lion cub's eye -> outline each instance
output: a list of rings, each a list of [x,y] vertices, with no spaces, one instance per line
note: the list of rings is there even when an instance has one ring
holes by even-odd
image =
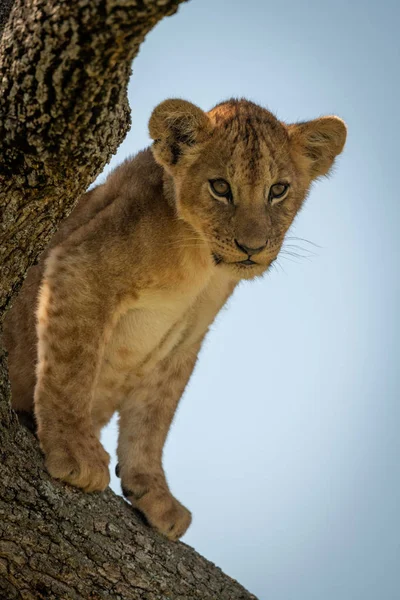
[[[272,185],[269,192],[269,198],[268,198],[271,203],[274,203],[274,200],[279,200],[283,198],[286,194],[289,188],[289,184],[283,183],[279,183]]]
[[[220,198],[225,198],[231,202],[232,200],[232,194],[230,186],[228,182],[223,179],[216,179],[212,180],[209,180],[210,189],[213,194]]]

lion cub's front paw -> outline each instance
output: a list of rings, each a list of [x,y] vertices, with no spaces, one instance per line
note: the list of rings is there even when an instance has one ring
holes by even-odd
[[[86,492],[102,491],[108,486],[110,479],[108,466],[110,458],[108,453],[104,449],[96,437],[90,434],[85,437],[81,436],[77,437],[72,433],[67,437],[53,441],[53,445],[46,443],[41,445],[45,452],[45,461],[46,467],[51,476],[69,483],[74,486],[81,488]]]
[[[191,513],[176,499],[171,494],[164,479],[160,476],[152,475],[139,474],[131,476],[126,479],[122,476],[122,490],[124,495],[132,504],[136,508],[143,514],[151,526],[155,528],[158,532],[170,539],[176,541],[186,532],[192,520]]]

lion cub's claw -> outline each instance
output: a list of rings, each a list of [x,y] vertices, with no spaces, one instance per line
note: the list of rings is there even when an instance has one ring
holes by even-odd
[[[52,477],[62,480],[74,486],[82,489],[86,492],[101,491],[105,490],[109,484],[110,478],[108,466],[110,458],[108,453],[104,449],[98,439],[93,436],[76,439],[71,434],[71,438],[62,440],[53,445],[49,451],[45,452],[46,458],[45,464],[48,471]]]
[[[133,506],[143,514],[150,525],[160,533],[169,539],[175,541],[182,537],[190,525],[192,518],[190,511],[179,502],[170,492],[166,484],[156,476],[146,475],[137,475],[129,478],[129,484],[123,480],[122,485],[122,490],[125,497],[131,502]]]

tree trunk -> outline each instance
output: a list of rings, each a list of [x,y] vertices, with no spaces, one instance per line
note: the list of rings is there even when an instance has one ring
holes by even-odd
[[[4,0],[0,5],[0,196],[0,324],[28,269],[35,262],[59,223],[72,209],[77,199],[102,170],[125,136],[130,124],[127,90],[131,64],[146,33],[164,16],[175,12],[180,0]],[[5,353],[0,344],[0,597],[6,599],[149,599],[247,599],[254,598],[238,584],[183,543],[170,543],[144,525],[129,505],[109,490],[101,494],[87,494],[51,479],[46,473],[36,439],[29,431],[21,427],[9,404],[10,396]]]

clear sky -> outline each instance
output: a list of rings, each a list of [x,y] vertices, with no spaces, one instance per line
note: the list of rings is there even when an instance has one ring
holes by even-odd
[[[264,600],[397,600],[400,596],[399,338],[400,263],[398,182],[399,158],[400,10],[398,0],[313,0],[247,1],[193,0],[149,34],[134,65],[129,95],[133,119],[132,129],[110,166],[148,145],[147,122],[154,105],[168,97],[184,97],[207,110],[223,99],[241,95],[261,104],[288,122],[336,113],[348,123],[349,140],[332,177],[316,184],[290,235],[314,242],[296,241],[306,259],[283,254],[277,267],[261,280],[243,283],[212,329],[169,436],[164,462],[173,493],[194,512],[193,523],[184,540]],[[115,454],[116,423],[106,429],[103,442]],[[243,352],[252,357],[243,369]]]

